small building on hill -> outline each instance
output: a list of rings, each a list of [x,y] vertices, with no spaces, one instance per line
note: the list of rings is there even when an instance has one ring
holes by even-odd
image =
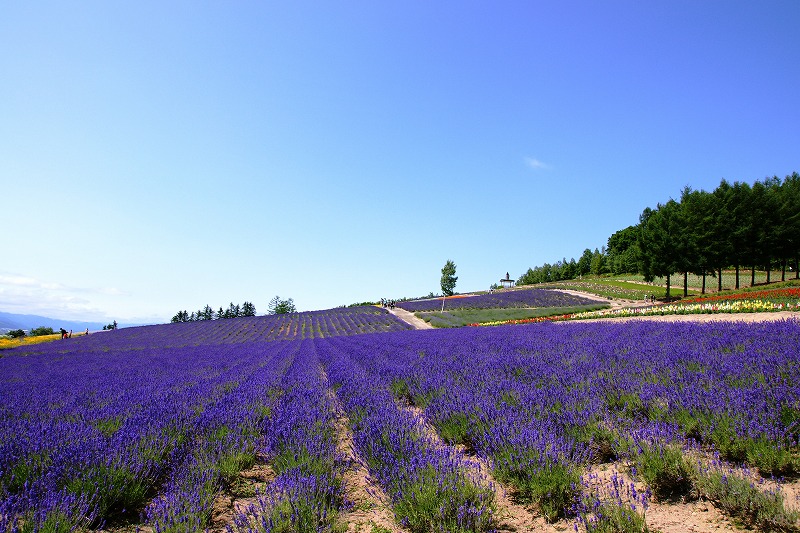
[[[510,275],[507,271],[505,278],[500,280],[500,283],[503,288],[510,288],[514,286],[515,284],[515,280],[510,279]]]

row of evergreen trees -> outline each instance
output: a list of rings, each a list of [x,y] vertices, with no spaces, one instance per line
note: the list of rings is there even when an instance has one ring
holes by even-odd
[[[531,268],[516,281],[517,285],[524,285],[573,279],[590,274],[600,275],[607,272],[605,251],[586,249],[579,260],[572,259],[567,262],[566,258],[553,264],[547,263],[541,266]]]
[[[185,310],[179,311],[172,317],[171,322],[189,322],[207,320],[213,320],[234,318],[252,316],[256,316],[256,309],[253,303],[247,302],[241,305],[231,303],[227,309],[220,307],[218,311],[214,311],[209,305],[198,311],[190,314]]]
[[[227,309],[220,308],[216,312],[208,305],[196,312],[189,313],[185,310],[179,311],[171,319],[171,323],[182,322],[189,322],[209,320],[214,320],[256,316],[256,307],[250,302],[245,302],[241,305],[231,303]],[[283,314],[296,313],[297,309],[292,298],[284,299],[277,295],[269,302],[267,314]]]
[[[666,277],[668,298],[670,294],[671,274],[684,273],[684,295],[689,272],[703,277],[703,292],[707,275],[715,276],[721,291],[721,269],[734,268],[736,273],[736,288],[739,288],[739,269],[750,267],[751,275],[750,285],[754,284],[756,269],[766,269],[769,282],[769,272],[776,267],[780,268],[784,280],[787,266],[791,264],[797,279],[800,254],[800,174],[795,172],[781,180],[777,177],[767,178],[751,185],[741,182],[730,183],[723,180],[713,192],[695,191],[688,187],[683,190],[679,200],[671,199],[655,209],[647,208],[642,213],[638,224],[616,232],[608,240],[608,247],[594,252],[586,250],[580,261],[561,262],[531,269],[518,280],[518,284],[523,284],[570,279],[586,273],[641,273],[648,282],[657,277]]]

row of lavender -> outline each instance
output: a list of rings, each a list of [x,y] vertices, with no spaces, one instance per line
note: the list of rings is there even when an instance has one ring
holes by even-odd
[[[307,340],[302,343],[281,387],[281,397],[278,407],[266,426],[260,450],[269,461],[277,477],[263,490],[257,493],[256,501],[235,516],[233,524],[227,527],[228,532],[243,533],[265,533],[287,531],[332,531],[336,526],[339,511],[349,506],[343,481],[346,464],[337,449],[337,439],[335,423],[337,409],[326,378],[312,342]]]
[[[462,453],[443,445],[426,431],[424,422],[414,413],[397,404],[383,379],[371,371],[362,359],[366,354],[359,352],[352,358],[350,345],[337,345],[321,340],[316,342],[320,357],[348,417],[356,450],[366,463],[372,475],[392,501],[397,521],[404,527],[413,532],[445,531],[450,532],[469,532],[490,530],[494,524],[494,496],[488,482]],[[382,336],[369,335],[378,341]]]
[[[590,305],[596,305],[597,301],[554,290],[536,289],[517,290],[446,299],[445,308],[449,310],[460,309],[522,308],[561,307],[572,307]],[[410,312],[424,312],[442,310],[442,299],[430,299],[401,302],[396,305]]]
[[[224,320],[188,322],[126,328],[69,339],[70,343],[80,343],[80,350],[137,350],[144,346],[167,347],[198,346],[225,344],[242,344],[261,341],[292,340],[371,333],[406,331],[413,328],[384,309],[372,305],[288,314],[247,317]],[[73,351],[74,347],[65,348],[64,343],[57,343],[53,346],[48,343],[16,349],[18,354],[23,348],[27,353],[49,353],[60,350]]]
[[[109,520],[138,520],[138,513],[152,500],[146,512],[152,524],[162,524],[210,509],[223,464],[252,458],[275,397],[268,392],[277,388],[298,350],[295,343],[254,343],[249,350],[227,346],[207,346],[175,349],[141,346],[139,350],[116,350],[109,346],[97,351],[83,351],[76,342],[72,349],[43,355],[9,355],[0,361],[0,531],[66,531],[73,527],[95,527]],[[195,489],[206,484],[206,493]]]
[[[426,332],[418,335],[389,335],[330,340],[394,394],[419,407],[448,443],[464,445],[492,462],[496,477],[513,485],[520,495],[537,503],[548,520],[577,513],[581,506],[579,478],[590,463],[620,458],[640,467],[653,457],[687,445],[714,452],[732,463],[745,463],[767,476],[800,475],[800,387],[800,324],[796,320],[772,323],[671,324],[654,322],[619,324],[544,324],[489,331],[468,329]],[[671,497],[681,481],[651,485],[657,497]]]
[[[114,335],[124,335],[133,343],[160,344],[166,346],[176,346],[208,344],[232,344],[262,341],[287,340],[298,340],[333,336],[388,332],[409,330],[411,327],[384,309],[372,306],[344,308],[288,314],[246,317],[221,321],[204,321],[132,328],[115,331]]]

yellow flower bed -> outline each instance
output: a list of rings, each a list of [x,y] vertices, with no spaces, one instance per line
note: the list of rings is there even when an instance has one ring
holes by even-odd
[[[45,335],[29,337],[12,338],[0,337],[0,350],[12,348],[20,346],[36,344],[60,339],[60,332],[52,335]]]
[[[793,303],[777,303],[766,300],[729,300],[702,303],[672,304],[667,304],[649,307],[612,309],[582,312],[573,314],[513,320],[487,322],[478,324],[469,324],[473,326],[487,326],[531,323],[549,321],[557,321],[599,318],[606,318],[684,314],[742,313],[785,311],[793,311],[800,312],[800,301]]]
[[[578,313],[572,315],[570,319],[580,319],[610,317],[647,316],[677,314],[737,313],[767,312],[780,311],[800,311],[800,302],[794,303],[776,303],[764,300],[736,300],[729,301],[683,304],[668,304],[644,308],[629,308]]]

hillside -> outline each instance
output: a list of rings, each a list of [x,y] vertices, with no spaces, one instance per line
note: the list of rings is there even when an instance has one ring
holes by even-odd
[[[736,522],[763,530],[776,523],[782,531],[797,531],[800,398],[796,346],[800,345],[800,321],[780,320],[759,323],[624,321],[541,323],[512,327],[412,330],[385,309],[367,306],[313,312],[128,328],[7,350],[0,355],[0,460],[0,490],[0,531],[10,531],[23,522],[41,531],[47,520],[59,520],[72,530],[121,533],[163,531],[256,532],[296,530],[411,533],[426,531],[591,531],[595,520],[616,520],[669,533],[737,530]],[[727,492],[735,491],[737,500],[726,501]],[[621,530],[604,522],[605,530]]]

